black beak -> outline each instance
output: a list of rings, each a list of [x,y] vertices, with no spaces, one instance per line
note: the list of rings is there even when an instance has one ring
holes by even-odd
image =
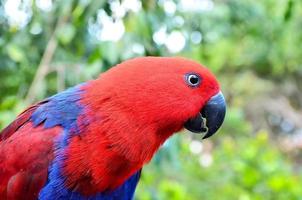
[[[203,139],[207,138],[213,135],[221,126],[224,120],[226,111],[226,103],[223,95],[220,91],[219,93],[212,97],[198,114],[196,117],[190,119],[185,123],[184,127],[190,131],[196,133],[205,133]]]

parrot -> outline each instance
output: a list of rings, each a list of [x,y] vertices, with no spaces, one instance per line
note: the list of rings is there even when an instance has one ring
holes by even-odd
[[[201,134],[203,139],[210,137],[222,126],[226,112],[226,102],[216,78],[209,69],[195,61],[181,57],[156,57],[149,56],[133,58],[122,62],[102,73],[95,79],[79,84],[45,99],[29,107],[19,115],[14,121],[1,131],[0,138],[0,200],[58,200],[63,199],[80,200],[133,200],[136,187],[140,178],[143,166],[149,162],[160,147],[169,137],[185,128],[194,133]]]

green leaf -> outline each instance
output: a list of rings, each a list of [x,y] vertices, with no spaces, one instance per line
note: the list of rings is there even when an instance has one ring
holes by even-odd
[[[18,46],[14,44],[11,44],[7,46],[7,52],[10,58],[16,62],[20,62],[24,60],[25,58],[24,51]]]
[[[71,24],[66,24],[57,31],[57,37],[60,42],[65,45],[69,44],[71,42],[75,35],[76,31],[75,27]]]

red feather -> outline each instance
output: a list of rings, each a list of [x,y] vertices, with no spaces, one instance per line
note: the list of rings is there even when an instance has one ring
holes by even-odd
[[[19,115],[15,120],[4,129],[2,131],[0,134],[0,141],[4,140],[8,138],[13,134],[22,126],[31,119],[30,118],[30,117],[35,110],[41,105],[49,101],[46,100],[41,102],[40,102],[30,107],[25,110],[20,114]]]
[[[95,80],[91,81],[82,88],[85,92],[80,103],[85,106],[85,115],[78,119],[78,124],[81,130],[85,130],[81,136],[71,138],[69,146],[66,152],[69,156],[66,160],[64,171],[70,188],[75,188],[85,194],[93,194],[98,191],[112,190],[116,188],[134,173],[142,168],[145,163],[149,162],[162,143],[174,133],[182,129],[185,121],[191,117],[195,116],[209,99],[219,91],[219,86],[215,78],[207,69],[196,63],[185,59],[177,58],[158,58],[149,57],[130,60],[112,68]],[[202,75],[203,79],[202,85],[194,90],[186,85],[184,81],[184,75],[188,72],[196,72]]]
[[[30,121],[30,117],[37,107],[46,102],[42,102],[29,108],[19,115],[18,118],[2,131],[0,141],[0,196],[1,200],[10,199],[14,200],[23,199],[36,199],[40,190],[44,185],[47,180],[48,167],[53,158],[53,139],[60,133],[62,128],[58,127],[48,129],[44,129],[42,126],[34,127]],[[26,156],[24,155],[26,151]]]

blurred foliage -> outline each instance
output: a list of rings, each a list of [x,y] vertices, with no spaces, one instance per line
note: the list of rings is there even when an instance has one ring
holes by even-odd
[[[99,0],[75,0],[63,1],[41,0],[0,0],[0,127],[5,127],[23,109],[30,104],[78,83],[97,77],[99,73],[124,60],[132,57],[149,55],[162,56],[182,56],[196,60],[207,66],[217,75],[228,102],[228,111],[225,124],[216,136],[201,143],[200,138],[191,134],[181,134],[173,136],[164,146],[149,165],[144,168],[141,181],[137,190],[136,199],[148,200],[159,199],[238,199],[242,200],[257,199],[302,199],[302,187],[298,184],[302,182],[301,164],[302,130],[302,48],[302,3],[297,0],[265,0],[261,1],[247,0],[157,0],[120,0],[103,1]]]

